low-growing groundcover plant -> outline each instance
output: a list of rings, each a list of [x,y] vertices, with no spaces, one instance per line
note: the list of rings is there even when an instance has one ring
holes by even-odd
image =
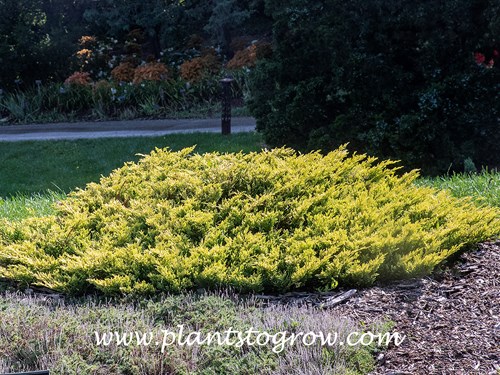
[[[500,213],[497,208],[479,207],[470,200],[453,198],[448,192],[413,185],[417,171],[398,175],[392,161],[377,162],[375,158],[355,154],[350,156],[343,147],[323,157],[320,153],[298,154],[289,148],[245,154],[193,154],[193,147],[176,152],[158,148],[136,163],[128,163],[101,180],[71,194],[56,207],[56,214],[47,217],[26,219],[17,223],[4,221],[0,226],[0,276],[26,285],[33,284],[76,295],[99,291],[105,294],[150,295],[159,292],[173,292],[201,288],[232,287],[239,291],[261,291],[280,292],[300,288],[329,290],[341,286],[366,286],[376,281],[425,275],[441,262],[464,247],[500,234]]]
[[[253,298],[243,301],[233,294],[196,295],[192,294],[169,296],[157,301],[146,300],[136,304],[100,302],[93,298],[82,301],[60,301],[7,293],[0,298],[0,373],[46,369],[56,375],[82,374],[103,375],[125,374],[132,375],[199,374],[209,375],[298,374],[313,373],[339,375],[360,375],[373,371],[375,362],[373,354],[385,348],[384,341],[380,347],[377,340],[368,346],[356,345],[340,345],[352,333],[370,332],[375,335],[389,332],[392,324],[385,322],[364,324],[328,311],[303,306],[299,307],[278,305],[263,307]],[[322,346],[319,340],[312,346],[305,346],[299,340],[293,345],[289,341],[284,345],[269,343],[265,345],[218,345],[216,339],[211,345],[170,345],[163,348],[164,330],[179,333],[178,325],[184,325],[183,341],[190,333],[200,332],[204,338],[211,332],[224,332],[231,328],[242,333],[250,329],[271,335],[284,331],[288,335],[311,332],[338,335],[335,344]],[[108,339],[109,345],[97,345],[96,331],[100,338],[116,333],[127,337],[128,345],[120,345]],[[140,346],[135,339],[129,339],[131,333],[134,338],[136,332],[146,340]]]

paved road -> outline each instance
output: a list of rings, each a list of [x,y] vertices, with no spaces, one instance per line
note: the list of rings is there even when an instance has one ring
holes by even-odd
[[[212,119],[190,119],[168,120],[141,120],[119,121],[91,122],[45,124],[19,125],[8,125],[0,126],[0,141],[52,140],[95,138],[124,137],[159,136],[178,133],[209,132],[221,132],[221,122],[220,118],[214,118]],[[237,117],[232,119],[232,133],[255,131],[255,119],[251,117]]]

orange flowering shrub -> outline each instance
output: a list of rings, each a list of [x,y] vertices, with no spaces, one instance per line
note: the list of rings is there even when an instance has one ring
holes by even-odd
[[[239,69],[245,67],[254,67],[257,60],[268,57],[272,54],[272,49],[271,44],[267,43],[259,43],[250,46],[243,50],[237,51],[232,59],[228,62],[227,67],[229,69]]]
[[[216,56],[212,54],[206,54],[205,56],[194,58],[191,60],[184,62],[180,67],[180,73],[181,77],[187,81],[193,82],[198,81],[207,75],[213,75],[218,74],[221,68],[221,65]]]
[[[168,79],[168,70],[165,64],[156,62],[152,62],[144,65],[140,66],[135,69],[134,78],[133,80],[134,84],[140,83],[144,81],[160,81]]]
[[[133,64],[129,62],[122,62],[111,71],[112,78],[116,81],[119,82],[131,82],[134,80],[135,68]]]
[[[90,49],[84,48],[80,50],[76,52],[76,54],[78,58],[83,59],[87,59],[91,57],[92,56],[92,52]]]
[[[82,36],[79,41],[79,43],[81,46],[85,46],[87,47],[91,45],[92,45],[97,42],[97,39],[93,36]]]
[[[94,61],[96,57],[94,53],[94,49],[97,43],[97,39],[92,36],[82,36],[79,41],[79,43],[82,48],[76,52],[76,55],[80,69],[87,69],[86,65],[90,64],[93,59]]]
[[[234,56],[227,64],[227,69],[239,69],[245,67],[251,67],[255,66],[256,60],[256,47],[257,46],[253,45],[243,50],[237,51]]]
[[[67,85],[81,85],[86,86],[91,84],[92,82],[91,77],[90,79],[90,74],[86,72],[76,72],[66,79],[64,83]]]
[[[113,41],[108,38],[105,40],[100,40],[93,36],[84,35],[80,37],[79,42],[80,48],[74,55],[72,63],[76,70],[89,72],[91,77],[96,80],[108,75],[110,70],[114,66],[115,60],[111,55],[115,53],[113,50]]]

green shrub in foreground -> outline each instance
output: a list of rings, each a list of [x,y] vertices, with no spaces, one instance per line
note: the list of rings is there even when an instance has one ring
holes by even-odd
[[[24,283],[41,285],[67,293],[80,294],[97,289],[107,294],[149,294],[159,291],[177,291],[202,287],[230,286],[243,291],[283,291],[301,287],[329,289],[342,285],[370,285],[373,281],[423,275],[461,248],[500,233],[500,214],[497,208],[478,208],[470,200],[453,198],[446,192],[414,185],[416,171],[399,176],[390,167],[392,162],[375,163],[375,159],[360,155],[349,156],[343,147],[323,157],[318,153],[298,155],[292,150],[284,149],[246,154],[192,154],[193,148],[175,152],[157,149],[137,163],[129,163],[81,191],[73,193],[59,205],[54,216],[28,219],[17,224],[5,222],[0,226],[0,276]]]

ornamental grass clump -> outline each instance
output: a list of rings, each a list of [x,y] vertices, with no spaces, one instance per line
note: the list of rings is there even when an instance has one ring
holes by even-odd
[[[365,286],[377,281],[425,275],[444,260],[464,247],[500,234],[500,213],[497,208],[480,207],[468,199],[453,198],[448,192],[413,185],[417,171],[399,175],[395,172],[394,163],[356,154],[350,156],[344,147],[323,156],[319,153],[299,154],[289,148],[246,154],[194,154],[192,148],[176,152],[158,148],[137,163],[128,163],[100,181],[73,193],[56,207],[56,214],[50,217],[29,219],[16,223],[3,222],[0,226],[0,276],[22,283],[43,286],[70,294],[82,294],[97,291],[107,294],[125,294],[144,295],[163,291],[174,292],[198,288],[231,287],[241,291],[258,291],[281,292],[299,288],[329,290],[341,286]]]

